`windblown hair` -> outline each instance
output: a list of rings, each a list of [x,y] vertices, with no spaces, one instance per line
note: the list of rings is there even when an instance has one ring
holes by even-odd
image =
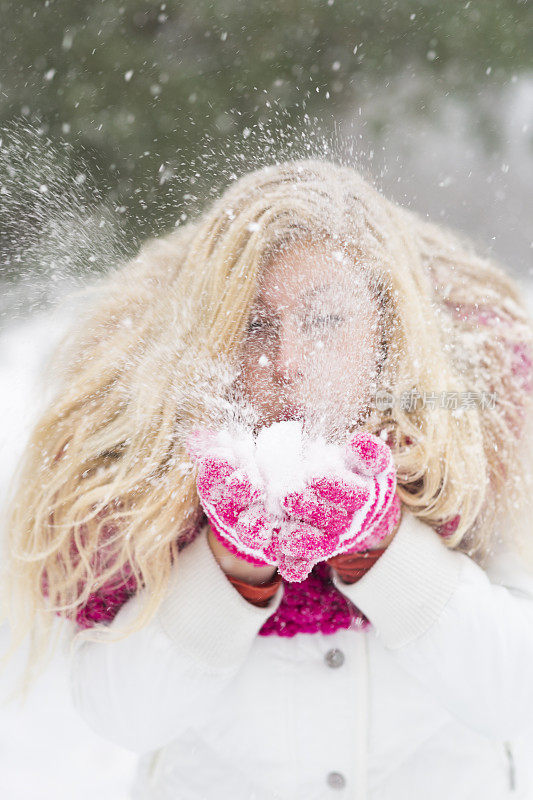
[[[59,613],[73,620],[92,594],[130,581],[147,588],[145,606],[123,636],[143,626],[153,616],[165,594],[171,569],[202,519],[193,468],[184,450],[184,436],[195,422],[227,419],[232,405],[228,397],[262,266],[271,255],[293,241],[331,241],[353,256],[354,270],[367,269],[376,281],[385,318],[386,356],[377,388],[396,401],[374,409],[361,426],[377,434],[387,429],[396,463],[400,501],[418,517],[442,532],[455,520],[443,542],[482,561],[500,534],[495,521],[500,513],[516,513],[527,465],[524,426],[533,390],[527,372],[533,351],[533,328],[515,283],[493,259],[479,255],[469,240],[388,200],[354,168],[311,158],[264,167],[240,177],[195,220],[145,244],[131,261],[121,264],[92,287],[87,308],[60,343],[49,366],[55,395],[34,427],[16,475],[7,520],[9,551],[5,603],[16,646],[28,633],[32,639],[26,679],[32,678],[52,639],[53,623]],[[398,402],[417,393],[455,393],[468,401],[454,410],[425,402]],[[112,633],[102,624],[75,636],[102,639]],[[496,402],[478,402],[487,393],[494,393]],[[524,379],[513,360],[524,366]]]

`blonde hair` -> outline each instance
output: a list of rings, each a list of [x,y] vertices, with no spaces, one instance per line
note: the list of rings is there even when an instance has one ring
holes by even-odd
[[[389,201],[352,167],[311,158],[267,166],[240,177],[195,220],[159,238],[147,241],[133,260],[120,265],[93,286],[88,309],[60,342],[50,366],[55,383],[55,395],[34,427],[14,480],[7,520],[9,552],[5,605],[15,640],[12,650],[29,634],[31,645],[24,681],[25,689],[49,650],[57,611],[72,620],[93,594],[110,585],[120,587],[128,577],[147,588],[145,605],[121,638],[149,622],[165,594],[171,568],[201,520],[194,471],[184,452],[184,434],[197,421],[227,419],[231,412],[227,396],[264,260],[291,241],[328,239],[337,243],[375,276],[387,315],[385,364],[379,376],[379,388],[397,398],[406,392],[497,392],[495,407],[469,404],[459,413],[418,404],[410,410],[399,403],[372,412],[363,425],[376,434],[388,430],[398,472],[398,493],[404,505],[435,529],[460,514],[459,526],[443,543],[482,560],[491,550],[497,534],[496,513],[516,510],[526,466],[520,459],[520,427],[525,399],[531,399],[511,376],[508,341],[524,342],[531,353],[533,329],[513,280],[492,259],[480,256],[465,238]],[[495,310],[503,326],[484,329],[454,312],[465,304]],[[76,634],[76,640],[111,636],[104,624]]]

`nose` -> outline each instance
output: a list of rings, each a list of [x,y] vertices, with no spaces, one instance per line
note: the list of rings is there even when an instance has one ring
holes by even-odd
[[[274,379],[278,382],[292,382],[301,376],[300,367],[300,363],[301,357],[297,334],[289,324],[281,326],[277,336],[272,356],[273,360],[273,373]]]

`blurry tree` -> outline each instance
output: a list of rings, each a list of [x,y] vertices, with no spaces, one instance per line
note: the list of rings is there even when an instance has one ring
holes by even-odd
[[[182,200],[199,203],[215,189],[216,171],[202,172],[201,150],[210,147],[220,162],[219,181],[227,183],[222,156],[235,150],[238,141],[272,119],[273,107],[281,110],[274,135],[281,141],[285,132],[300,126],[303,114],[332,119],[364,99],[366,93],[390,81],[401,70],[429,77],[429,82],[468,100],[481,135],[491,129],[476,111],[476,92],[483,81],[505,84],[512,76],[531,68],[531,5],[520,0],[392,0],[386,3],[375,0],[169,0],[160,3],[133,0],[0,0],[1,34],[0,126],[8,131],[26,121],[54,142],[62,139],[89,164],[99,189],[122,215],[126,238],[133,247],[148,234],[170,228],[179,219]],[[424,115],[431,100],[422,94],[408,113]],[[378,108],[368,124],[374,126],[377,137],[384,120]]]

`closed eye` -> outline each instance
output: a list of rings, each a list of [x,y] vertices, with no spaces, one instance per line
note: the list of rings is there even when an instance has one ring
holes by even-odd
[[[257,330],[264,326],[265,322],[260,318],[255,317],[248,324],[248,331],[252,331],[252,332]]]
[[[345,321],[345,319],[342,315],[336,314],[327,314],[329,315],[310,317],[312,318],[306,318],[302,324],[303,328],[310,326],[315,327],[326,326],[324,325],[332,326],[336,326]]]

